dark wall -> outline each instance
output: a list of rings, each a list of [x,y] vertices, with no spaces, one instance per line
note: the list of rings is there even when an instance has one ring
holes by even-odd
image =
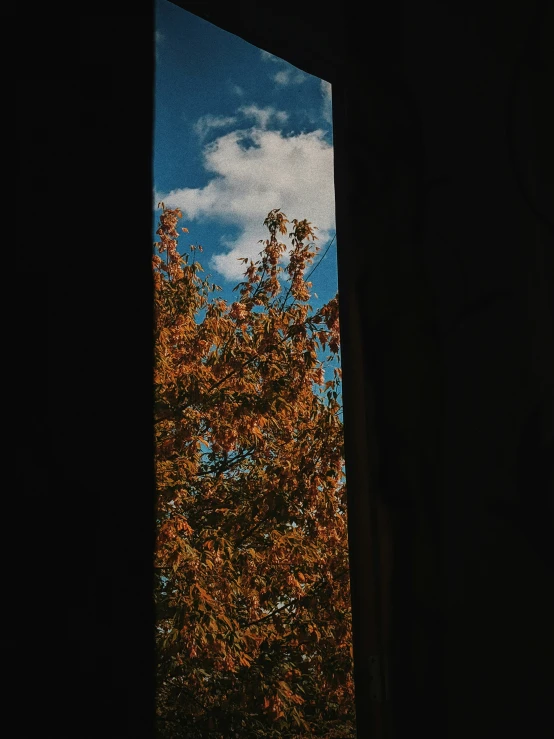
[[[554,685],[553,491],[554,321],[553,58],[554,15],[548,3],[465,3],[457,9],[440,2],[372,5],[338,4],[332,12],[314,3],[224,5],[181,1],[179,5],[333,83],[337,216],[349,483],[359,737],[369,736],[384,705],[371,700],[367,657],[386,650],[391,664],[390,714],[381,736],[407,737],[420,728],[441,739],[500,736],[507,730],[531,737],[554,736],[549,706]],[[15,330],[6,344],[6,396],[15,402],[5,424],[17,447],[6,464],[4,662],[10,693],[5,720],[18,719],[22,736],[38,736],[33,721],[61,736],[152,736],[151,552],[152,514],[150,249],[153,22],[151,8],[112,3],[62,11],[13,8],[5,64],[8,105],[5,151],[14,156],[6,207],[5,293],[10,297],[6,323]],[[375,534],[382,538],[388,520],[394,555],[376,564]]]
[[[419,723],[430,734],[443,737],[494,736],[512,730],[529,736],[552,736],[554,724],[547,712],[554,683],[551,667],[554,655],[553,544],[554,273],[553,104],[552,9],[548,3],[465,3],[460,9],[437,2],[337,6],[332,19],[312,4],[281,4],[267,13],[252,4],[221,11],[212,3],[177,3],[310,72],[333,83],[337,209],[347,451],[359,731],[363,737],[376,729],[380,706],[372,704],[368,659],[384,647],[391,659],[392,691],[388,730],[409,737]],[[392,580],[384,583],[391,562],[379,561],[369,539],[393,539]],[[389,607],[378,602],[391,589]]]
[[[48,7],[16,4],[6,9],[4,57],[6,182],[4,283],[11,330],[5,353],[5,397],[13,405],[6,414],[6,436],[15,443],[15,456],[7,453],[2,498],[4,518],[2,663],[4,692],[2,716],[6,736],[128,737],[153,736],[153,658],[152,567],[154,491],[152,429],[151,163],[153,99],[153,11],[147,2],[142,8],[116,3]]]

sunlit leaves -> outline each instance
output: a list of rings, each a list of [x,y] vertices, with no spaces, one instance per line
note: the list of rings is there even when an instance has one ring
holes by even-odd
[[[157,489],[156,598],[158,643],[157,698],[160,737],[283,737],[354,737],[350,606],[339,368],[329,380],[318,352],[328,349],[335,358],[339,351],[338,296],[314,314],[309,310],[310,286],[303,275],[317,253],[314,229],[308,221],[288,220],[279,209],[270,212],[264,223],[269,232],[257,262],[244,260],[245,276],[231,305],[215,295],[219,288],[202,275],[201,263],[179,252],[179,212],[162,206],[153,268],[155,280],[154,396]],[[290,250],[277,238],[286,235],[289,223]],[[202,248],[192,245],[188,251],[194,254]]]

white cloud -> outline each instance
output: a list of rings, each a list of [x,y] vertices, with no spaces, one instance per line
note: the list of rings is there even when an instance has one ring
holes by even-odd
[[[277,85],[282,86],[294,84],[300,84],[306,81],[307,75],[299,70],[292,68],[287,68],[289,69],[282,70],[276,73],[273,77],[273,79]]]
[[[332,125],[332,85],[328,82],[322,79],[320,81],[320,87],[323,98],[323,102],[322,115],[325,121]]]
[[[269,61],[279,63],[283,63],[283,59],[282,61],[279,57],[277,57],[266,51],[261,49],[260,52],[261,57],[263,61]]]
[[[244,92],[243,88],[238,85],[234,84],[231,87],[231,91],[235,94],[239,96],[243,96]]]
[[[285,111],[278,111],[271,106],[262,108],[254,104],[240,107],[237,111],[245,118],[255,120],[258,127],[266,129],[272,119],[282,124],[288,120],[289,116]],[[193,127],[196,134],[203,140],[214,129],[227,127],[237,122],[237,116],[224,116],[220,115],[206,114],[198,119]]]
[[[210,130],[210,129],[223,127],[234,124],[236,121],[236,117],[232,116],[217,116],[219,115],[206,114],[197,120],[194,126],[195,131],[199,137],[204,138]]]
[[[259,127],[266,128],[272,118],[275,118],[279,123],[283,123],[287,121],[289,116],[285,111],[276,111],[273,107],[269,106],[265,108],[261,108],[254,104],[243,106],[238,110],[246,117],[255,119]]]
[[[277,57],[264,50],[260,50],[262,61],[270,61],[282,65],[284,68],[271,77],[278,86],[283,86],[293,84],[300,84],[304,82],[308,79],[308,75],[290,64],[284,60]]]
[[[218,138],[204,148],[204,164],[206,171],[213,173],[213,179],[203,188],[187,188],[156,195],[158,200],[163,200],[167,207],[179,207],[187,221],[198,219],[215,219],[219,222],[240,228],[241,232],[235,240],[223,240],[220,245],[226,250],[212,257],[210,266],[229,280],[241,281],[245,267],[236,260],[242,257],[256,259],[261,249],[259,240],[268,236],[263,221],[270,210],[278,207],[290,218],[307,219],[318,228],[319,245],[324,248],[334,228],[333,148],[325,140],[323,131],[319,130],[294,136],[285,136],[280,132],[254,128],[234,131]]]
[[[279,85],[284,85],[288,84],[291,75],[290,70],[282,70],[274,75],[273,80]]]

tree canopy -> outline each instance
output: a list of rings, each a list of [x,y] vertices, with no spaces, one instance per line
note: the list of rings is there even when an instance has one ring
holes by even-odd
[[[167,739],[212,737],[337,738],[354,736],[354,700],[345,481],[340,387],[338,294],[316,312],[310,305],[310,287],[304,273],[318,253],[314,228],[307,220],[288,220],[279,209],[271,211],[263,223],[269,232],[256,262],[245,259],[245,280],[236,287],[237,299],[231,305],[216,295],[221,289],[206,278],[197,257],[202,248],[191,244],[187,254],[180,255],[178,223],[183,214],[162,204],[153,262],[155,295],[154,378],[155,439],[157,488],[155,572],[158,736]],[[280,241],[290,224],[290,248]]]

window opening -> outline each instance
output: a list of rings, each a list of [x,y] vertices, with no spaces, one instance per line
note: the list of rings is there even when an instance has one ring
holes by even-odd
[[[156,598],[157,652],[157,723],[159,737],[248,736],[355,736],[355,722],[338,311],[331,102],[331,85],[164,0],[157,0],[153,204],[155,306],[155,422],[157,497]]]

